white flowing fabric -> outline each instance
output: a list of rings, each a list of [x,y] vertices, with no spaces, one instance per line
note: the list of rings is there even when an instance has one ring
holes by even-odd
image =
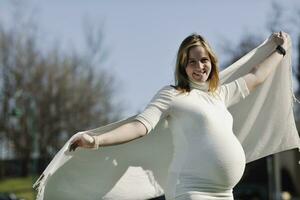
[[[69,143],[77,134],[70,138],[53,159],[33,186],[38,190],[37,200],[94,200],[98,199],[121,200],[141,200],[148,199],[163,195],[167,180],[168,170],[173,154],[172,134],[169,127],[167,119],[162,119],[147,136],[121,145],[104,147],[97,150],[92,150],[79,148],[74,152],[68,152]],[[233,131],[241,144],[244,150],[247,163],[272,154],[300,147],[300,140],[295,124],[293,112],[293,102],[295,98],[292,90],[291,69],[291,42],[289,37],[289,47],[286,55],[275,71],[273,71],[266,81],[242,101],[232,106],[229,110],[233,117]],[[276,44],[271,40],[267,39],[266,41],[231,65],[220,73],[220,79],[222,84],[228,83],[248,73],[250,69],[268,57],[276,49]],[[92,130],[95,135],[102,134],[135,119],[136,115]]]

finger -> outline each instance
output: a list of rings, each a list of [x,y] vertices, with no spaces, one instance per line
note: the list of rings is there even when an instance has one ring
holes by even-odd
[[[69,148],[69,151],[73,151],[73,144],[71,144]]]
[[[272,37],[273,35],[273,38],[279,38],[280,36],[280,34],[276,32],[277,33],[273,33]]]
[[[88,142],[90,143],[88,144],[92,144],[94,142],[94,138],[90,135],[85,133],[85,134],[82,135],[83,139]]]
[[[80,141],[78,140],[76,141],[75,141],[73,145],[73,146],[74,151],[80,144],[79,145]]]
[[[70,144],[72,144],[78,140],[78,138],[76,137],[72,140],[71,140]]]
[[[287,33],[284,32],[282,33],[285,38],[287,38]]]
[[[69,147],[70,152],[73,148],[75,141],[75,139],[74,139],[70,142]]]
[[[71,150],[71,151],[75,151],[77,147],[77,145],[72,145]]]
[[[70,147],[70,151],[75,151],[75,149],[76,149],[78,145],[77,146],[77,142],[75,142],[71,144]]]
[[[78,146],[74,146],[73,149],[74,152]]]
[[[71,150],[71,149],[73,142],[72,140],[69,144],[69,145],[68,149]]]

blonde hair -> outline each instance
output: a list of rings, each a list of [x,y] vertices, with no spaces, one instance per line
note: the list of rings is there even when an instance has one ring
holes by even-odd
[[[202,46],[207,52],[211,61],[212,68],[208,78],[209,82],[209,92],[215,92],[217,89],[219,85],[219,73],[218,62],[217,58],[215,54],[206,40],[201,36],[197,34],[193,33],[184,39],[179,48],[177,55],[175,73],[175,88],[180,91],[183,92],[188,92],[190,91],[190,87],[188,77],[185,69],[188,63],[188,58],[190,49],[193,47],[198,46]]]

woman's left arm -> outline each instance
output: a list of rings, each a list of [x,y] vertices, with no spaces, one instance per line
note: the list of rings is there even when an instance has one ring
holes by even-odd
[[[276,69],[283,57],[282,53],[281,55],[276,49],[273,53],[262,62],[258,65],[252,68],[252,70],[247,74],[243,76],[244,79],[250,92],[254,90],[257,86],[264,82],[272,71]],[[278,45],[280,45],[286,50],[288,46],[287,44],[288,42],[288,37],[287,33],[281,32],[279,33],[274,33],[272,36],[275,41]]]

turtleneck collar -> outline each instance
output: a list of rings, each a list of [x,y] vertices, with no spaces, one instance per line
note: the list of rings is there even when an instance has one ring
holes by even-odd
[[[189,80],[190,88],[193,89],[198,89],[203,91],[208,92],[209,86],[209,82],[203,82],[199,83],[201,82],[196,82],[190,79]]]

